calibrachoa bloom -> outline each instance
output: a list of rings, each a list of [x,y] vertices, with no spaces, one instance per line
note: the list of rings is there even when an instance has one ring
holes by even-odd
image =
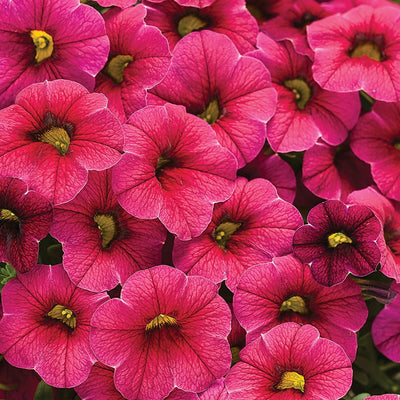
[[[257,23],[246,8],[244,0],[214,0],[211,5],[199,4],[182,4],[182,1],[166,0],[157,2],[144,0],[144,3],[148,9],[148,14],[146,18],[146,22],[159,28],[168,41],[172,51],[180,39],[193,32],[205,29],[224,34],[230,38],[240,52],[244,54],[255,49],[258,31]],[[194,0],[190,0],[185,3],[194,3]]]
[[[345,201],[348,195],[353,191],[365,188],[373,183],[369,165],[365,163],[356,157],[346,142],[336,147],[327,144],[320,140],[314,146],[305,151],[303,159],[302,174],[302,181],[307,188],[316,195],[325,199],[336,199]]]
[[[234,365],[225,380],[230,400],[257,400],[261,399],[292,400],[313,400],[317,399],[336,400],[345,395],[350,388],[352,381],[352,373],[351,362],[341,347],[332,341],[320,337],[317,329],[309,324],[301,326],[296,323],[287,322],[272,329],[244,348],[240,354],[241,361]]]
[[[2,303],[4,314],[0,322],[0,352],[10,364],[20,368],[30,369],[34,368],[44,381],[50,385],[57,387],[73,387],[78,385],[88,378],[91,366],[95,363],[96,359],[89,345],[89,322],[96,308],[109,297],[104,293],[93,293],[76,287],[69,279],[61,264],[54,266],[38,265],[26,274],[20,274],[6,284],[2,290]]]
[[[380,191],[386,196],[399,202],[400,198],[400,139],[398,125],[400,122],[400,102],[394,103],[375,102],[370,112],[361,116],[350,137],[350,145],[354,153],[363,161],[371,165],[371,174]]]
[[[199,392],[208,388],[215,379],[219,379],[230,369],[231,357],[227,336],[230,330],[230,310],[226,303],[218,294],[216,285],[202,277],[187,277],[183,272],[162,264],[153,268],[137,272],[129,278],[123,286],[120,299],[112,299],[98,308],[91,321],[91,345],[96,355],[102,363],[115,368],[114,382],[116,387],[127,399],[142,400],[158,400],[166,397],[174,387],[187,391]]]
[[[332,145],[337,145],[343,142],[348,136],[348,132],[357,122],[361,106],[358,94],[352,92],[347,94],[330,92],[321,88],[313,79],[311,68],[312,63],[309,57],[295,52],[293,45],[290,41],[277,42],[260,31],[258,39],[258,47],[261,49],[249,54],[262,61],[271,73],[272,85],[278,94],[277,111],[267,125],[267,139],[272,149],[277,152],[303,151],[313,146],[320,137],[326,142]]]
[[[383,310],[378,314],[373,322],[371,330],[374,343],[377,349],[389,359],[395,362],[400,362],[400,295],[398,295],[391,303],[387,304]],[[396,284],[392,287],[400,294],[400,285]]]
[[[380,219],[383,229],[383,237],[381,237],[383,248],[380,271],[389,277],[393,278],[400,283],[400,206],[397,202],[391,201],[381,194],[372,186],[362,190],[353,192],[348,196],[347,201],[350,204],[361,204],[369,207],[374,211],[376,216]],[[386,252],[384,250],[386,246]]]
[[[365,400],[400,400],[400,395],[394,394],[383,394],[385,395],[381,395],[366,397]]]
[[[200,235],[210,222],[214,203],[225,200],[232,194],[236,172],[236,163],[231,153],[219,145],[213,131],[205,121],[186,113],[184,107],[170,104],[164,106],[149,106],[133,114],[124,127],[126,138],[124,149],[126,152],[113,170],[112,186],[119,202],[125,210],[137,217],[147,219],[159,218],[168,230],[184,240]]]
[[[0,39],[2,44],[0,52],[1,63],[0,72],[0,108],[12,104],[18,92],[25,87],[33,83],[61,78],[73,80],[82,84],[90,90],[94,88],[94,77],[106,63],[109,46],[109,41],[106,35],[103,19],[99,13],[91,7],[82,4],[77,0],[51,1],[25,0],[0,0],[1,13],[0,18]]]
[[[16,104],[0,110],[0,169],[3,174],[20,178],[27,182],[28,186],[46,197],[55,204],[65,203],[75,197],[87,182],[88,170],[101,170],[111,167],[121,158],[124,137],[120,122],[107,107],[107,98],[102,94],[90,93],[78,83],[64,80],[56,80],[31,85],[20,92],[16,99]]]
[[[171,54],[169,50],[167,41],[156,27],[147,26],[144,22],[146,11],[143,5],[139,5],[121,11],[118,7],[108,11],[104,14],[107,32],[110,40],[110,53],[108,62],[102,71],[97,75],[95,91],[105,93],[109,100],[109,107],[119,118],[124,123],[133,112],[145,106],[146,90],[154,86],[162,80],[170,65]]]
[[[313,68],[314,79],[325,89],[340,92],[352,92],[363,90],[372,97],[377,100],[392,102],[400,100],[400,8],[393,2],[390,6],[373,8],[369,5],[360,5],[343,14],[337,14],[315,22],[306,28],[309,45],[315,52]]]
[[[87,185],[72,201],[56,207],[54,211],[54,219],[50,234],[63,244],[63,265],[71,280],[77,285],[82,288],[94,291],[101,291],[113,289],[118,283],[122,283],[137,270],[151,267],[161,262],[161,250],[166,238],[166,231],[163,225],[157,220],[150,221],[140,220],[127,213],[119,204],[111,188],[111,170],[89,172],[89,177]]]
[[[308,225],[303,226],[296,231],[293,240],[293,250],[295,255],[305,263],[309,263],[313,277],[319,283],[325,286],[331,286],[342,282],[349,272],[357,276],[364,276],[374,271],[381,259],[381,249],[377,242],[378,238],[382,233],[381,223],[370,208],[360,205],[352,205],[348,206],[338,200],[328,200],[312,208],[307,216]]]
[[[268,180],[276,187],[278,195],[283,199],[291,203],[293,202],[296,194],[296,178],[293,170],[289,164],[281,158],[278,154],[273,152],[269,147],[268,149],[262,150],[257,157],[240,170],[239,169],[238,174],[249,179],[262,178]]]
[[[184,105],[189,113],[194,114],[208,122],[216,132],[218,141],[237,157],[239,169],[257,156],[265,142],[265,124],[272,116],[275,110],[276,102],[276,93],[271,87],[270,75],[266,68],[258,60],[245,56],[241,56],[231,41],[224,35],[209,31],[200,31],[186,36],[176,46],[170,70],[163,81],[149,92],[148,100],[149,104],[164,104],[168,102]]]
[[[9,262],[18,272],[25,272],[32,268],[37,262],[39,249],[38,242],[46,236],[49,232],[53,217],[53,212],[52,207],[48,200],[34,191],[28,191],[27,184],[19,179],[7,177],[0,177],[0,260]]]
[[[291,255],[282,257],[275,257],[271,263],[256,265],[243,273],[233,299],[234,311],[240,323],[247,331],[246,342],[250,343],[275,326],[285,322],[296,322],[300,324],[311,324],[318,329],[322,337],[328,338],[340,345],[353,362],[356,356],[357,344],[356,332],[364,325],[368,315],[367,307],[361,295],[361,288],[349,278],[342,283],[330,288],[325,287],[315,282],[308,267]]]
[[[246,269],[256,264],[269,261],[275,256],[290,253],[294,231],[301,226],[303,221],[297,209],[289,203],[279,198],[275,187],[268,181],[260,178],[248,181],[244,178],[237,178],[235,190],[230,199],[215,206],[212,220],[208,227],[202,235],[189,241],[175,240],[173,252],[174,265],[189,275],[200,275],[208,278],[217,284],[226,278],[226,284],[231,291],[235,290],[241,276]]]

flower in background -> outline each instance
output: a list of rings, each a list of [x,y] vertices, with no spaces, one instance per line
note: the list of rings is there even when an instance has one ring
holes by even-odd
[[[15,278],[7,282],[2,291],[2,303],[4,314],[0,322],[0,352],[9,363],[19,368],[34,369],[47,384],[57,387],[74,387],[86,380],[92,366],[97,361],[89,344],[89,322],[96,308],[109,297],[104,293],[93,293],[76,287],[69,279],[61,264],[53,266],[38,265],[26,274],[20,274]]]
[[[137,272],[128,279],[123,286],[120,299],[114,298],[98,308],[91,322],[91,345],[100,362],[115,368],[114,382],[116,387],[124,397],[141,400],[153,400],[165,398],[175,387],[185,391],[199,392],[205,390],[216,380],[228,372],[231,361],[228,339],[231,317],[229,308],[225,302],[218,294],[216,285],[202,277],[187,277],[183,272],[163,264],[153,268]]]
[[[87,185],[74,199],[69,202],[56,207],[54,211],[54,221],[50,231],[51,235],[62,243],[63,249],[63,265],[71,280],[78,286],[85,289],[98,292],[112,289],[119,283],[124,283],[128,277],[138,270],[148,268],[160,263],[162,247],[166,238],[166,231],[163,225],[157,220],[150,221],[140,220],[127,213],[119,204],[111,188],[111,169],[104,171],[90,171]]]
[[[307,27],[307,36],[310,47],[315,51],[313,70],[314,79],[325,89],[337,92],[355,92],[362,90],[375,99],[387,102],[394,102],[400,100],[400,82],[398,72],[400,68],[400,8],[395,3],[384,7],[373,7],[369,5],[362,5],[355,7],[343,14],[336,14],[315,22]]]
[[[89,90],[93,90],[95,81],[94,77],[99,72],[106,62],[109,49],[109,42],[106,33],[103,19],[99,12],[87,5],[82,4],[77,0],[54,1],[20,0],[0,0],[1,13],[0,18],[0,40],[2,44],[0,51],[1,64],[0,93],[0,107],[5,107],[13,103],[18,92],[28,85],[46,80],[51,80],[63,78],[79,82]]]
[[[189,112],[207,121],[215,131],[220,144],[230,150],[237,157],[239,169],[255,158],[262,148],[265,142],[265,123],[274,115],[276,104],[276,93],[271,87],[270,75],[267,69],[259,61],[247,56],[241,56],[230,39],[224,35],[209,31],[201,31],[188,35],[179,42],[175,48],[171,68],[162,82],[149,91],[148,100],[149,104],[163,104],[167,102],[184,105]]]
[[[170,66],[171,55],[167,41],[157,29],[144,23],[144,18],[146,14],[146,10],[143,5],[139,5],[123,10],[117,8],[107,11],[104,15],[107,33],[110,40],[110,49],[109,60],[103,69],[96,77],[96,84],[95,91],[104,93],[109,98],[109,108],[117,115],[121,122],[126,122],[132,113],[146,105],[146,89],[151,88],[161,81]]]
[[[338,200],[329,200],[315,206],[310,211],[307,218],[308,223],[297,230],[293,239],[293,254],[305,263],[309,263],[313,277],[319,283],[325,286],[333,286],[343,281],[349,272],[357,276],[364,276],[374,271],[381,259],[382,246],[378,240],[379,236],[383,234],[381,223],[370,208],[362,205],[354,205],[348,206]]]
[[[302,174],[302,181],[307,188],[316,195],[325,199],[336,199],[345,201],[347,197],[352,191],[362,189],[372,184],[373,182],[369,166],[354,155],[347,142],[335,147],[327,144],[320,139],[314,146],[305,151],[303,159]]]
[[[185,111],[184,107],[170,104],[163,106],[149,106],[133,114],[124,127],[126,138],[124,147],[125,153],[113,170],[112,186],[118,201],[125,210],[138,218],[151,219],[158,218],[170,232],[185,240],[198,236],[205,230],[211,219],[214,202],[224,201],[232,194],[236,175],[236,163],[232,154],[217,143],[215,134],[207,123]]]
[[[296,207],[278,197],[275,187],[269,182],[261,178],[248,181],[244,178],[237,178],[235,190],[230,198],[226,202],[215,205],[212,220],[208,227],[200,236],[189,241],[183,241],[176,239],[174,243],[173,256],[174,265],[189,275],[201,275],[217,283],[226,279],[226,285],[231,291],[235,290],[240,278],[244,271],[253,265],[269,261],[275,256],[291,253],[293,235],[296,229],[302,225],[303,221],[301,216]]]
[[[311,324],[317,328],[322,337],[330,339],[338,344],[345,350],[351,361],[355,359],[357,348],[357,338],[356,333],[364,324],[368,315],[367,307],[361,295],[361,288],[349,278],[342,283],[329,288],[323,286],[315,282],[308,267],[291,255],[281,257],[275,257],[271,263],[255,265],[243,273],[233,299],[234,312],[240,323],[247,331],[246,342],[249,343],[257,339],[261,333],[267,332],[273,327],[286,322],[295,322],[301,324]]]
[[[107,99],[103,94],[91,93],[78,83],[64,80],[56,80],[31,85],[19,93],[16,99],[16,104],[0,110],[0,124],[2,133],[0,137],[0,168],[3,174],[23,179],[29,187],[46,197],[55,205],[69,201],[80,191],[87,182],[88,170],[104,170],[114,165],[121,157],[124,136],[120,122],[107,107]]]
[[[288,322],[273,328],[245,347],[240,354],[241,361],[234,365],[224,380],[229,394],[229,399],[236,400],[257,400],[261,399],[292,400],[313,400],[319,398],[327,400],[336,400],[345,395],[350,388],[352,381],[352,367],[351,362],[341,347],[337,344],[327,339],[321,338],[317,329],[310,325],[300,325],[292,322]]]
[[[238,174],[245,177],[250,180],[257,178],[263,178],[271,182],[276,187],[278,195],[283,199],[291,203],[294,201],[296,193],[296,179],[294,171],[288,163],[281,158],[278,154],[273,152],[269,147],[261,151],[256,158],[239,170]]]
[[[398,294],[395,299],[391,303],[387,304],[383,310],[376,316],[371,328],[371,332],[374,343],[376,347],[381,353],[394,362],[400,362],[400,297]],[[395,283],[391,287],[400,294],[400,285]]]
[[[230,38],[240,53],[244,54],[255,49],[258,31],[257,23],[246,8],[244,0],[215,0],[210,4],[205,4],[205,1],[193,0],[182,1],[166,0],[157,2],[150,0],[145,0],[144,3],[148,10],[146,21],[149,25],[153,25],[160,29],[163,34],[168,40],[172,52],[177,43],[184,37],[195,31],[205,30],[209,30],[223,34]]]
[[[321,137],[325,142],[335,146],[341,143],[347,138],[349,129],[353,127],[358,120],[361,104],[357,93],[343,94],[335,93],[324,90],[314,81],[311,70],[312,62],[309,57],[295,52],[293,45],[290,41],[277,42],[260,31],[258,38],[259,50],[249,54],[262,61],[271,73],[272,85],[278,94],[277,108],[276,112],[267,124],[267,139],[272,149],[276,152],[302,151],[311,148]]]
[[[13,268],[20,272],[26,272],[32,268],[37,263],[39,250],[38,242],[46,236],[49,232],[53,217],[53,211],[50,202],[45,198],[34,191],[28,191],[27,184],[19,179],[7,177],[0,177],[0,260],[10,263]]]
[[[385,196],[398,201],[400,200],[400,140],[398,126],[400,122],[400,102],[396,103],[375,102],[370,112],[361,116],[350,137],[350,146],[355,155],[371,166],[371,173],[374,180],[379,189]]]

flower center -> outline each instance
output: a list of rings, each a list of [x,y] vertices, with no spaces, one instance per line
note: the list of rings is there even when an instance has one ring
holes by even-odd
[[[42,142],[51,144],[58,150],[61,155],[65,155],[68,150],[70,143],[70,137],[65,129],[60,127],[54,126],[40,134],[37,139]]]
[[[207,21],[194,14],[188,14],[179,20],[177,29],[180,36],[183,37],[194,31],[198,31],[206,27],[208,23]]]
[[[301,18],[294,21],[293,22],[293,26],[298,29],[305,30],[306,30],[307,25],[308,25],[315,21],[319,19],[319,18],[313,15],[309,12],[307,12],[301,16]]]
[[[308,314],[309,314],[309,311],[306,304],[305,300],[300,296],[295,295],[291,297],[283,302],[280,308],[280,312],[291,311],[296,312],[303,315]]]
[[[236,346],[234,346],[230,348],[232,357],[231,367],[232,366],[238,362],[240,361],[239,354],[241,350],[241,348]]]
[[[157,316],[148,323],[145,328],[146,333],[149,333],[157,329],[160,329],[164,327],[178,327],[179,325],[177,321],[174,317],[169,316],[169,315],[160,314]]]
[[[19,219],[16,214],[15,214],[11,211],[7,209],[0,209],[0,220],[19,223]]]
[[[241,227],[242,223],[237,223],[228,221],[220,224],[215,230],[215,239],[217,243],[220,248],[225,249],[228,242],[231,236]]]
[[[350,244],[352,243],[352,239],[341,232],[335,232],[337,233],[332,233],[332,234],[328,236],[328,241],[329,247],[334,248],[335,248],[339,245],[346,243]]]
[[[371,41],[360,41],[350,52],[350,57],[354,58],[358,58],[364,56],[366,56],[373,60],[378,61],[382,61],[383,57],[382,53],[381,53],[379,45]]]
[[[118,224],[116,218],[110,214],[106,214],[96,213],[93,219],[96,223],[98,227],[101,232],[102,242],[102,248],[106,248],[110,247],[112,241],[117,238],[118,234]]]
[[[276,16],[277,14],[270,12],[269,9],[273,4],[268,0],[246,0],[246,7],[249,12],[257,19],[264,20],[268,20]]]
[[[286,371],[282,374],[280,382],[276,385],[276,389],[280,390],[284,390],[294,388],[292,389],[300,390],[303,394],[304,392],[305,381],[304,377],[296,372],[292,371]]]
[[[117,84],[121,84],[123,81],[123,72],[125,68],[129,65],[129,63],[133,61],[133,57],[129,55],[118,55],[114,57],[107,63],[102,72],[108,76]]]
[[[212,124],[219,118],[220,114],[220,110],[218,100],[215,96],[207,106],[205,110],[200,114],[196,115],[201,118],[207,122],[211,125]]]
[[[299,78],[289,79],[283,82],[284,86],[291,90],[295,95],[296,104],[299,109],[304,110],[306,106],[312,95],[312,91],[310,87],[307,82],[303,79]]]
[[[70,328],[75,330],[76,326],[76,317],[74,313],[69,309],[61,305],[55,305],[50,312],[47,313],[47,316],[51,317],[51,318],[59,320]]]
[[[155,176],[159,179],[165,169],[175,166],[176,166],[176,162],[173,158],[169,158],[163,154],[158,158],[157,163],[155,170]]]
[[[36,48],[36,52],[35,59],[37,63],[39,63],[51,57],[54,49],[54,44],[52,36],[47,33],[43,31],[37,30],[30,31],[30,36]]]

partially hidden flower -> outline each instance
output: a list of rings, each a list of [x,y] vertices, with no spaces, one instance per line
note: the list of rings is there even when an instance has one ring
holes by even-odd
[[[208,227],[202,235],[189,241],[175,240],[173,252],[174,265],[189,275],[200,275],[208,278],[217,284],[226,278],[226,284],[231,291],[235,290],[240,278],[244,271],[253,265],[269,261],[275,256],[291,253],[292,241],[295,230],[302,225],[301,215],[293,205],[279,198],[275,188],[270,182],[260,178],[248,181],[244,178],[237,178],[234,194],[224,203],[220,203],[215,206],[212,220]]]
[[[371,173],[374,180],[379,189],[385,196],[398,201],[400,200],[400,141],[399,132],[397,126],[400,122],[400,102],[394,103],[381,102],[377,101],[374,104],[370,112],[361,116],[356,126],[350,136],[350,146],[355,155],[371,166]]]
[[[319,204],[310,210],[307,219],[308,223],[297,230],[293,239],[293,250],[295,255],[305,263],[309,263],[313,277],[319,283],[325,286],[332,286],[341,282],[345,279],[349,272],[357,276],[364,276],[374,271],[381,259],[381,247],[377,242],[378,238],[382,233],[381,223],[370,208],[362,205],[347,205],[338,200],[329,200]]]
[[[272,149],[276,152],[285,153],[295,151],[301,151],[311,148],[320,137],[329,144],[335,146],[340,144],[347,138],[349,130],[355,125],[358,120],[361,104],[357,93],[335,93],[322,89],[314,79],[311,68],[312,62],[308,56],[298,54],[290,41],[277,42],[260,31],[258,38],[258,50],[249,54],[262,61],[271,73],[272,85],[278,95],[277,107],[276,112],[267,124],[267,139]]]
[[[17,178],[5,177],[0,177],[0,260],[10,263],[13,268],[19,272],[26,272],[32,268],[37,263],[39,250],[38,242],[46,236],[49,232],[53,217],[53,210],[49,201],[38,193],[28,189],[26,183]]]
[[[52,236],[62,243],[63,249],[63,265],[71,280],[78,286],[85,289],[99,292],[112,289],[119,283],[124,283],[128,277],[138,270],[151,267],[161,262],[161,252],[166,236],[166,231],[163,225],[157,220],[140,220],[127,213],[119,204],[112,190],[111,183],[112,170],[90,171],[87,186],[71,201],[56,207],[54,211],[54,220],[50,232]]]
[[[309,267],[291,255],[280,257],[275,257],[271,263],[256,265],[244,272],[234,295],[234,312],[240,323],[247,331],[246,342],[249,343],[257,339],[261,333],[267,332],[273,327],[286,322],[295,322],[301,324],[310,324],[316,327],[320,333],[321,337],[328,338],[341,346],[352,361],[355,359],[357,347],[357,338],[356,333],[364,324],[368,315],[367,307],[361,295],[361,288],[349,278],[342,283],[329,288],[320,285],[313,279]]]
[[[273,328],[245,347],[240,354],[241,361],[234,365],[228,374],[225,380],[230,400],[255,400],[272,398],[278,400],[313,400],[317,398],[323,398],[327,400],[336,400],[345,395],[350,388],[352,381],[352,367],[351,362],[341,347],[332,341],[320,337],[317,328],[310,325],[302,325],[292,322],[287,322]]]
[[[202,277],[187,277],[184,273],[169,266],[161,265],[153,268],[137,272],[128,279],[123,286],[120,299],[114,298],[98,308],[91,321],[91,345],[100,362],[115,368],[114,382],[116,387],[125,398],[141,400],[156,400],[166,397],[175,387],[185,391],[199,392],[205,390],[216,380],[228,372],[232,360],[227,339],[230,329],[230,311],[226,303],[218,294],[216,285]]]
[[[170,70],[162,82],[149,91],[148,100],[149,104],[163,104],[167,102],[184,105],[189,112],[205,120],[215,131],[219,142],[233,153],[237,159],[239,168],[254,159],[261,150],[265,142],[266,128],[265,123],[274,115],[276,104],[276,93],[271,87],[270,75],[267,69],[259,61],[247,56],[241,56],[230,39],[224,35],[209,31],[199,31],[185,37],[176,45]]]
[[[147,10],[140,4],[123,10],[117,8],[107,11],[104,15],[107,33],[110,40],[110,53],[106,65],[96,77],[96,84],[95,91],[103,93],[109,98],[109,107],[123,123],[129,118],[131,114],[146,105],[146,89],[151,88],[161,81],[170,66],[171,56],[167,41],[157,29],[144,23],[144,18]]]
[[[44,196],[56,205],[69,201],[80,191],[87,182],[88,170],[104,170],[115,164],[121,157],[124,138],[120,122],[107,107],[107,98],[102,94],[90,93],[81,85],[75,82],[62,80],[32,84],[18,94],[15,104],[0,111],[0,124],[2,133],[0,137],[0,168],[3,174],[23,179],[29,187]]]
[[[2,290],[2,303],[4,314],[0,322],[0,352],[9,363],[19,368],[34,369],[47,384],[57,387],[73,387],[78,385],[88,378],[90,370],[96,359],[89,344],[89,322],[96,308],[109,297],[104,293],[93,293],[76,287],[69,279],[61,264],[53,266],[38,265],[26,274],[20,274],[6,284]]]
[[[223,34],[230,38],[240,53],[244,54],[255,49],[258,31],[258,27],[256,22],[246,8],[244,0],[215,0],[210,4],[205,4],[205,1],[191,0],[182,1],[166,0],[156,2],[149,0],[145,0],[144,3],[148,10],[146,21],[149,25],[153,25],[160,29],[163,34],[168,40],[171,50],[173,50],[178,42],[184,37],[194,32],[204,30],[209,30]]]
[[[363,4],[350,10],[343,14],[338,13],[315,22],[307,27],[307,36],[309,44],[315,53],[314,57],[313,72],[314,78],[324,89],[339,92],[354,92],[362,90],[375,99],[387,102],[394,102],[400,100],[400,83],[398,72],[400,65],[400,8],[395,3],[384,7],[374,7]]]
[[[134,113],[124,127],[126,138],[124,149],[125,153],[113,170],[112,187],[121,206],[131,214],[139,218],[150,219],[158,218],[170,232],[185,240],[200,235],[210,222],[214,203],[226,200],[232,194],[236,172],[236,163],[232,154],[218,143],[214,132],[206,122],[185,112],[184,107],[170,104],[163,106],[149,106]]]
[[[0,21],[0,39],[2,43],[0,51],[1,64],[0,93],[0,107],[5,107],[13,103],[16,96],[23,88],[31,84],[46,80],[65,79],[76,81],[82,84],[89,90],[93,90],[95,81],[94,77],[99,72],[106,62],[109,49],[109,41],[106,33],[103,19],[97,10],[76,0],[55,1],[7,0],[1,0],[0,5],[1,12]]]

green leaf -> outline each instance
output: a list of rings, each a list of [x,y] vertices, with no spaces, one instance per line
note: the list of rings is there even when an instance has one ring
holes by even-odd
[[[9,280],[17,276],[17,274],[15,270],[10,264],[6,263],[2,263],[2,265],[0,268],[0,291]]]
[[[351,400],[363,400],[371,395],[367,393],[363,393],[361,394],[360,394],[352,398],[354,399]]]
[[[35,395],[33,400],[54,400],[52,387],[47,384],[43,381],[41,381],[38,386],[36,390]]]

